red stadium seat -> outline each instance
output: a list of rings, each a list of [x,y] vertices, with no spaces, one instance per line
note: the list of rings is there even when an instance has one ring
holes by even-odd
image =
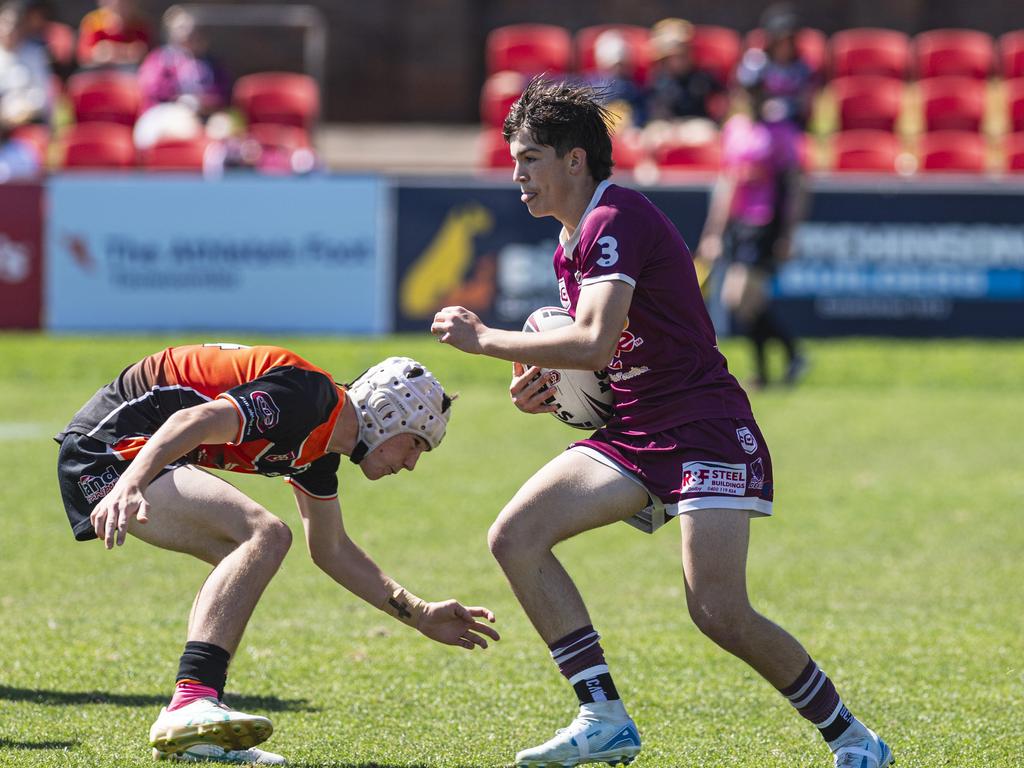
[[[503,170],[507,172],[510,178],[513,171],[514,162],[510,154],[509,146],[504,140],[501,129],[495,128],[489,128],[485,127],[479,138],[479,167],[488,170]]]
[[[249,126],[247,132],[249,137],[257,141],[262,148],[275,147],[290,150],[311,148],[312,145],[309,134],[305,129],[294,126],[271,123],[257,123]]]
[[[870,75],[835,78],[830,84],[837,106],[840,130],[865,129],[893,131],[903,106],[904,86],[903,81],[889,77]]]
[[[1024,29],[1003,34],[999,39],[999,50],[1003,78],[1011,78],[1024,77]]]
[[[890,29],[868,28],[852,28],[837,32],[830,38],[831,68],[833,77],[842,77],[856,75],[876,75],[902,79],[906,77],[910,62],[910,39],[905,33]]]
[[[485,125],[493,127],[501,127],[512,105],[521,95],[527,84],[527,77],[521,73],[510,71],[502,71],[490,75],[485,81],[481,92],[480,103],[481,120]]]
[[[136,159],[131,129],[118,123],[87,122],[70,125],[62,139],[62,168],[77,169],[126,168],[134,166]]]
[[[812,28],[802,28],[797,32],[796,41],[796,46],[799,57],[806,63],[813,73],[818,74],[824,69],[828,44],[826,34],[820,30]],[[759,28],[750,31],[746,36],[744,42],[744,48],[750,48],[763,49],[765,42],[765,32]]]
[[[648,28],[634,25],[605,24],[581,28],[576,34],[574,40],[576,55],[576,67],[579,74],[586,75],[595,72],[595,44],[598,37],[605,31],[614,30],[621,34],[630,53],[633,69],[633,77],[639,83],[646,83],[651,65],[651,52],[649,42],[650,33]]]
[[[922,79],[917,83],[920,89],[925,131],[950,130],[960,130],[979,131],[984,117],[986,85],[984,81],[964,76],[947,76]]]
[[[732,81],[741,53],[741,43],[739,34],[731,28],[711,25],[697,25],[694,29],[694,35],[692,43],[693,58],[697,67],[714,73],[721,83],[726,84]]]
[[[488,74],[509,70],[531,75],[546,73],[553,75],[562,75],[571,69],[571,39],[568,31],[560,26],[545,24],[518,24],[505,26],[494,29],[488,34],[486,44],[486,62]]]
[[[289,72],[262,72],[244,76],[238,79],[233,89],[233,102],[247,117],[249,123],[270,123],[295,126],[310,131],[318,116],[320,108],[320,93],[315,80],[308,75]]]
[[[939,29],[920,33],[914,39],[916,73],[918,78],[926,78],[951,75],[959,75],[981,79],[987,78],[992,71],[995,58],[993,39],[987,34],[976,30],[962,29]]]
[[[891,132],[874,130],[852,130],[836,133],[833,140],[834,170],[840,172],[873,172],[894,173],[900,150],[899,139]]]
[[[986,149],[984,139],[976,132],[947,130],[923,134],[921,138],[919,150],[921,172],[983,173],[985,169],[985,159]]]
[[[685,144],[668,141],[661,144],[654,150],[654,160],[659,169],[666,170],[673,170],[718,171],[721,166],[721,144],[717,137],[711,141],[700,144]]]
[[[133,125],[141,106],[141,95],[136,76],[131,73],[111,70],[82,71],[71,76],[67,83],[67,90],[77,122],[96,122],[117,123],[128,126]]]
[[[1024,131],[1024,76],[1004,81],[1009,131],[1014,132]]]
[[[41,124],[27,124],[14,129],[11,133],[11,138],[19,140],[32,147],[41,166],[45,167],[47,159],[51,133],[49,126]]]
[[[632,134],[614,133],[612,137],[612,150],[614,170],[630,171],[635,170],[638,164],[643,158],[643,150],[638,138]]]
[[[202,171],[204,166],[204,157],[209,141],[203,137],[190,140],[173,140],[161,141],[141,153],[141,164],[147,169],[153,171]]]
[[[1012,173],[1024,173],[1024,132],[1007,135],[1004,142],[1005,158],[1005,164],[1006,170]]]

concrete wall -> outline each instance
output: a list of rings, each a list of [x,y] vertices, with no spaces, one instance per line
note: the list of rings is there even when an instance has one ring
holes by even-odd
[[[683,16],[695,22],[728,25],[743,31],[754,27],[765,3],[742,0],[694,0],[684,3],[661,0],[381,0],[309,0],[323,11],[329,27],[329,57],[325,115],[329,121],[388,121],[471,122],[477,120],[477,100],[483,77],[483,46],[487,31],[499,25],[529,21],[559,24],[573,30],[592,24],[617,22],[647,25],[666,16]],[[928,0],[800,0],[795,3],[807,24],[829,32],[852,26],[883,26],[911,33],[944,26],[974,27],[995,35],[1024,27],[1024,3],[1001,0]],[[301,69],[301,39],[297,33],[251,30],[212,30],[213,43],[231,72],[236,75],[264,69]],[[75,24],[94,4],[85,0],[63,0],[58,3],[60,19]],[[156,21],[171,3],[161,0],[138,0],[140,6]]]

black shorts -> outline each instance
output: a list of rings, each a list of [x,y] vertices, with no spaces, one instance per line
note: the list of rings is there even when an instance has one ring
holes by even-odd
[[[772,224],[757,226],[734,221],[729,224],[725,233],[723,248],[724,254],[730,263],[739,263],[760,269],[770,274],[774,273],[777,266],[774,251],[777,233],[777,227]]]
[[[91,513],[98,502],[109,492],[131,462],[115,455],[108,445],[97,439],[74,433],[65,433],[58,441],[60,445],[57,466],[58,480],[67,516],[76,540],[87,541],[97,538],[90,519]],[[158,477],[179,466],[188,464],[183,460],[160,470]]]

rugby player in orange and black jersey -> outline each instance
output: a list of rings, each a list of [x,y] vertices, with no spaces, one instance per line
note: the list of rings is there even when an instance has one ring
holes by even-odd
[[[256,605],[291,545],[291,531],[282,521],[226,481],[197,467],[286,477],[292,485],[309,552],[317,566],[347,590],[439,643],[473,649],[499,637],[484,621],[494,622],[494,614],[485,607],[467,607],[455,600],[426,602],[408,592],[389,576],[345,533],[335,475],[344,454],[371,480],[415,468],[421,454],[438,446],[445,434],[452,401],[426,367],[406,357],[391,357],[372,367],[349,385],[338,385],[328,373],[288,350],[276,347],[216,344],[168,348],[134,363],[92,397],[59,435],[58,477],[69,522],[77,540],[102,539],[108,549],[124,543],[128,535],[157,547],[189,554],[214,566],[194,601],[173,695],[150,729],[149,739],[156,759],[205,760],[241,764],[285,764],[283,756],[255,748],[274,731],[270,719],[228,708],[222,701],[229,663]]]
[[[61,442],[67,433],[77,433],[103,442],[117,459],[130,461],[171,414],[221,397],[238,410],[239,428],[231,443],[199,446],[183,458],[183,462],[211,468],[270,476],[285,475],[296,488],[316,498],[328,499],[337,496],[339,454],[327,452],[327,444],[344,403],[345,386],[335,383],[331,376],[289,350],[270,346],[245,347],[225,344],[208,344],[168,348],[127,367],[114,381],[98,390],[57,437]],[[93,495],[101,492],[106,483],[92,489]],[[92,538],[91,529],[79,532]]]

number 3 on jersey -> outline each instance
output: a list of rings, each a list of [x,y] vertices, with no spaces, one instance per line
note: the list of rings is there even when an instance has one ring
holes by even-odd
[[[615,264],[619,260],[619,255],[617,250],[618,244],[616,238],[607,235],[597,240],[597,244],[601,246],[602,257],[597,259],[596,263],[603,267],[609,267]]]

